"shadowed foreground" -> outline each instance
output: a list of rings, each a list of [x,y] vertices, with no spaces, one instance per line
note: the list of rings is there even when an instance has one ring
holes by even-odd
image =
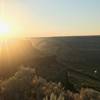
[[[90,89],[86,86],[85,85],[81,87],[82,88],[78,91],[75,91],[73,87],[71,90],[71,85],[68,84],[68,79],[67,81],[65,80],[67,82],[65,86],[60,82],[57,83],[49,81],[48,83],[44,78],[40,77],[37,71],[35,70],[37,69],[26,67],[22,67],[18,70],[19,71],[15,73],[15,75],[6,80],[1,80],[0,83],[0,100],[100,100],[100,93],[92,89]],[[66,89],[64,88],[67,87]],[[70,86],[67,86],[68,85]]]

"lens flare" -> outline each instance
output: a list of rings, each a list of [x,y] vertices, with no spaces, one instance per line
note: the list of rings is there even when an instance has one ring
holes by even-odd
[[[1,20],[0,21],[0,38],[9,37],[10,35],[10,27],[9,23],[5,22],[7,21]]]

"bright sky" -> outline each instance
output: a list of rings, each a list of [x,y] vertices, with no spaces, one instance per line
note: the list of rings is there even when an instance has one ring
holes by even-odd
[[[16,34],[22,36],[44,36],[67,35],[100,35],[100,0],[0,0],[0,15],[9,22],[12,27],[13,27],[12,32],[14,34]]]

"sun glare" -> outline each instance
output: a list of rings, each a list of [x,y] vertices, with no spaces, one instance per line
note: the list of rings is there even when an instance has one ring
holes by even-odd
[[[10,33],[10,25],[5,21],[4,20],[0,20],[0,38],[9,37]]]

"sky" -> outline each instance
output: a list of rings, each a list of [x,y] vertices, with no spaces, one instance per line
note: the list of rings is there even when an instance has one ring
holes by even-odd
[[[36,36],[63,36],[90,35],[100,35],[100,0],[0,0],[0,16],[7,20],[10,24],[12,27],[12,35],[29,37]]]

